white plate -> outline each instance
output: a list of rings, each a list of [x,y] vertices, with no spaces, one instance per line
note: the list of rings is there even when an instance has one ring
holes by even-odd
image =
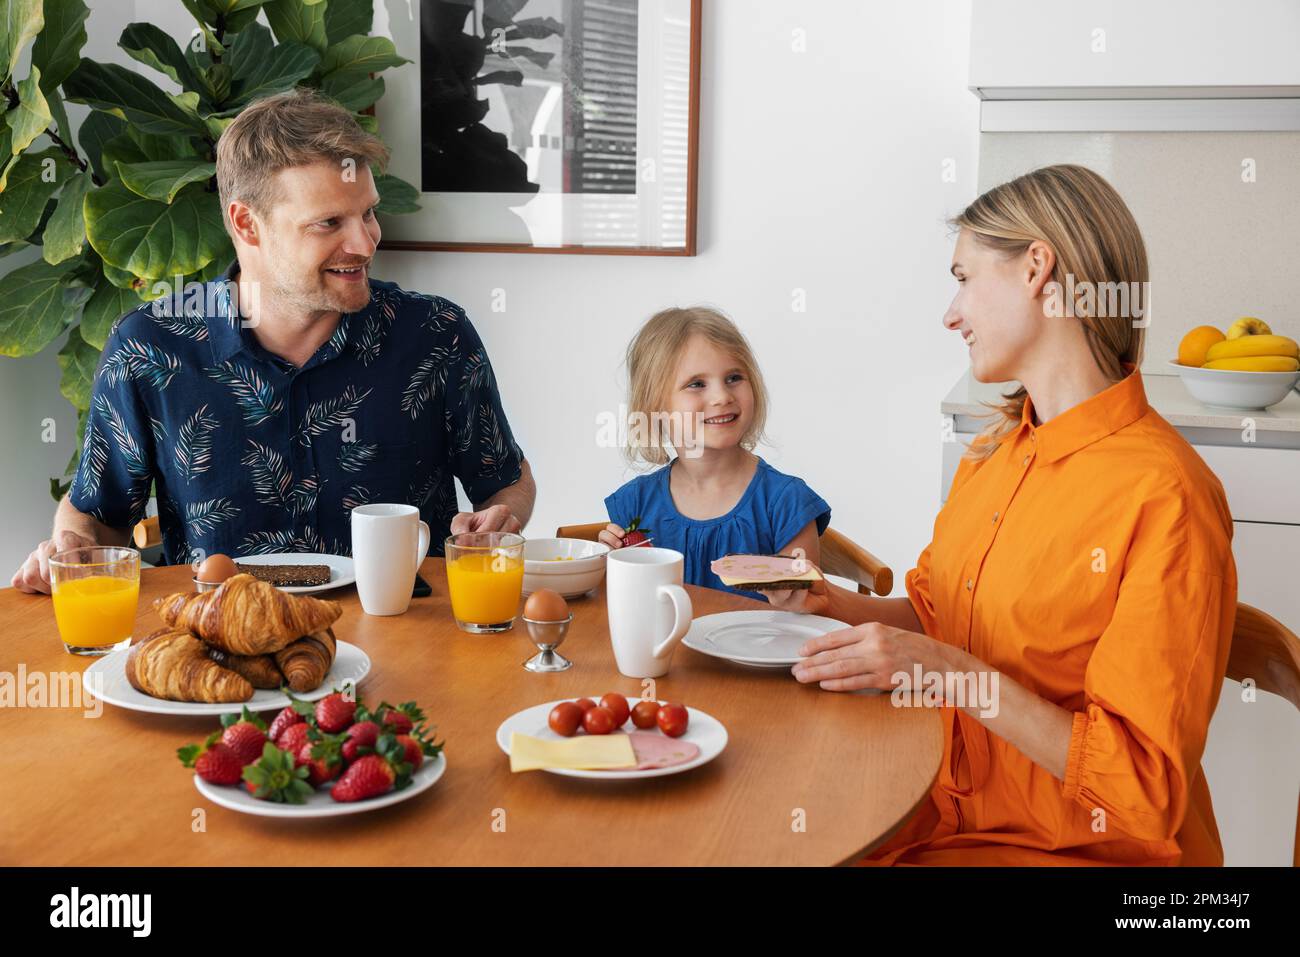
[[[679,739],[693,743],[701,749],[699,755],[690,761],[670,767],[633,770],[540,769],[553,774],[570,777],[609,780],[625,780],[658,777],[685,772],[709,762],[724,750],[728,741],[727,731],[718,719],[687,705],[688,725],[686,733]],[[547,740],[562,740],[562,736],[558,735],[549,728],[548,719],[551,710],[562,701],[573,701],[577,698],[565,698],[521,710],[503,721],[497,730],[496,737],[499,747],[509,756],[511,732],[516,732]],[[636,730],[629,719],[623,728]],[[629,698],[629,706],[636,705],[636,699]],[[590,696],[593,701],[599,701],[601,695]]]
[[[233,559],[237,564],[256,565],[271,565],[328,564],[330,568],[330,580],[327,584],[312,586],[276,586],[286,593],[311,593],[327,591],[355,583],[355,573],[353,559],[345,556],[320,553],[275,553],[269,554],[250,555]]]
[[[116,650],[96,660],[83,672],[83,687],[107,703],[131,710],[170,715],[208,715],[229,713],[240,714],[245,706],[254,712],[280,710],[291,703],[286,695],[278,691],[256,689],[251,699],[243,702],[217,703],[176,702],[152,697],[134,689],[125,675],[125,664],[130,647]],[[320,699],[348,683],[358,684],[370,672],[371,660],[361,648],[339,639],[336,643],[336,659],[321,685],[312,691],[294,695],[297,699],[311,701]],[[92,676],[98,676],[103,688],[95,689]]]
[[[254,815],[279,818],[318,818],[366,812],[405,801],[427,790],[443,776],[447,765],[445,754],[441,752],[436,758],[428,759],[414,772],[411,782],[406,788],[373,798],[354,802],[337,802],[328,794],[333,782],[317,790],[301,805],[279,803],[255,798],[242,786],[225,786],[212,784],[195,775],[194,780],[197,790],[215,804],[232,810]]]
[[[685,646],[704,654],[752,667],[789,668],[803,659],[797,654],[799,647],[810,638],[849,627],[846,623],[824,617],[777,610],[748,610],[713,614],[694,619],[683,642]]]

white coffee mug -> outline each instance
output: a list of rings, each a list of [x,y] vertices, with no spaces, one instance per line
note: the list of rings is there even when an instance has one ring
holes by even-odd
[[[379,616],[391,616],[405,613],[411,601],[415,578],[419,566],[426,556],[430,542],[430,530],[416,507],[405,504],[367,504],[351,510],[352,553],[358,594],[365,614]]]
[[[683,587],[684,555],[671,549],[652,547],[630,547],[610,552],[607,557],[606,594],[609,629],[617,667],[623,675],[635,678],[660,677],[668,671],[673,649],[689,629],[692,619],[692,604]]]

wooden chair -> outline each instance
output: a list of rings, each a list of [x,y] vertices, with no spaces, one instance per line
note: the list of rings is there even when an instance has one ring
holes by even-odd
[[[859,593],[886,596],[892,591],[893,574],[890,568],[870,553],[842,534],[828,527],[820,539],[821,556],[820,567],[827,574],[847,579],[856,584]],[[560,527],[556,531],[556,537],[597,541],[598,534],[608,523],[600,522]]]
[[[1257,689],[1279,695],[1300,709],[1300,637],[1270,615],[1254,607],[1238,603],[1226,676],[1237,682],[1252,680]],[[1300,802],[1298,802],[1296,842],[1293,851],[1293,864],[1300,868]]]

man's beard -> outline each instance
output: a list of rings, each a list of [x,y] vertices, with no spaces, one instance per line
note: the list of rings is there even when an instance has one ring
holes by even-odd
[[[274,299],[289,308],[309,312],[329,312],[350,313],[360,311],[369,303],[370,295],[368,269],[368,263],[366,280],[350,284],[350,288],[332,288],[325,273],[317,272],[318,283],[313,287],[307,283],[290,283],[279,277],[272,280],[272,292]]]

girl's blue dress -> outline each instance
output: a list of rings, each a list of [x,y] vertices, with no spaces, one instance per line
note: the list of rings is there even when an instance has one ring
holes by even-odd
[[[654,546],[676,550],[685,556],[684,582],[762,599],[761,593],[726,587],[710,569],[711,561],[729,554],[777,554],[810,522],[815,520],[819,536],[829,526],[831,507],[800,478],[777,471],[760,457],[753,479],[736,505],[726,515],[698,521],[678,513],[668,487],[672,463],[628,482],[604,499],[611,522],[626,528],[639,516],[641,528],[649,529]]]

